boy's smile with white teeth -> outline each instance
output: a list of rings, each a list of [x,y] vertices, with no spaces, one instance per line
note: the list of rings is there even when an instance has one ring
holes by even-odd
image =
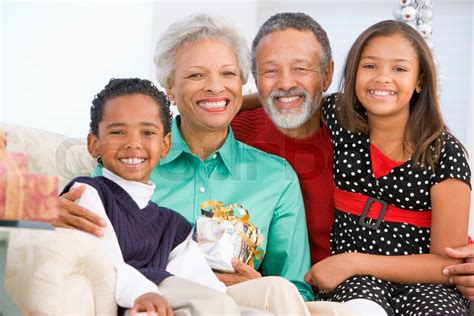
[[[143,158],[121,158],[120,161],[125,164],[133,165],[137,165],[142,163],[146,160]]]
[[[168,151],[170,143],[170,135],[163,135],[164,129],[160,116],[160,106],[151,96],[140,94],[132,94],[115,97],[105,102],[103,116],[98,125],[98,135],[88,134],[88,148],[93,157],[101,157],[103,166],[115,174],[127,180],[148,183],[150,174],[161,158],[165,157]]]

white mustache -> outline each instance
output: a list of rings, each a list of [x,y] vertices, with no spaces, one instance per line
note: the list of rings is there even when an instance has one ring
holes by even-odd
[[[259,96],[265,110],[275,125],[281,128],[291,129],[298,128],[310,119],[315,112],[319,105],[319,100],[315,100],[311,93],[302,89],[291,89],[287,90],[279,90],[271,92],[268,97],[264,99]],[[290,97],[294,96],[302,97],[303,101],[301,107],[292,109],[278,109],[274,104],[275,98]],[[318,95],[321,92],[317,91]]]
[[[274,91],[270,93],[269,98],[273,98],[284,97],[295,95],[303,95],[306,101],[306,99],[311,96],[310,95],[306,90],[298,89],[292,89],[288,90],[280,90]]]

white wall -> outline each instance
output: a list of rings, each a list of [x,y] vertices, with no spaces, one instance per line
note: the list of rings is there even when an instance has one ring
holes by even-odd
[[[169,23],[190,13],[206,12],[224,16],[236,25],[245,36],[249,44],[261,23],[274,13],[284,11],[301,11],[311,15],[328,31],[336,63],[336,77],[330,90],[335,92],[345,56],[351,43],[362,30],[379,20],[392,18],[392,9],[399,4],[399,0],[292,0],[282,1],[248,0],[222,0],[206,1],[190,0],[144,1],[122,0],[118,2],[111,0],[32,2],[0,0],[0,122],[19,124],[50,130],[76,137],[84,137],[88,129],[90,103],[93,97],[107,82],[111,77],[141,77],[155,81],[152,58],[155,43],[158,36]],[[473,49],[474,37],[474,4],[472,0],[435,0],[433,24],[433,41],[442,76],[441,93],[443,111],[448,124],[455,134],[463,141],[474,157],[474,91]],[[474,234],[474,217],[470,228]],[[252,88],[251,82],[244,91]]]
[[[433,12],[433,34],[434,52],[440,74],[440,83],[441,103],[443,114],[448,126],[467,148],[470,154],[470,163],[474,172],[474,68],[474,45],[474,3],[470,0],[436,0]],[[398,6],[399,1],[391,0],[361,0],[357,1],[343,0],[336,1],[332,0],[295,0],[290,3],[284,1],[278,2],[263,1],[259,2],[257,25],[261,25],[267,18],[276,13],[286,11],[300,11],[309,14],[325,28],[331,43],[335,65],[335,77],[329,91],[337,91],[344,61],[351,44],[362,31],[369,26],[384,19],[392,19],[392,9]],[[474,236],[474,193],[470,193],[472,197],[471,209],[470,232]]]
[[[152,57],[155,41],[161,31],[171,22],[190,13],[207,12],[221,15],[229,19],[240,29],[250,43],[259,25],[272,14],[281,11],[304,11],[316,19],[328,30],[336,63],[336,77],[330,90],[335,91],[343,62],[350,44],[363,29],[377,21],[392,18],[392,9],[399,2],[394,0],[361,0],[357,2],[346,0],[280,1],[234,1],[226,0],[205,2],[195,0],[177,1],[134,2],[130,0],[121,2],[107,1],[80,1],[32,2],[6,1],[0,2],[1,28],[0,38],[2,75],[0,85],[1,93],[0,121],[16,123],[49,129],[75,136],[84,135],[87,130],[88,110],[92,97],[111,77],[136,76],[154,79]],[[442,77],[441,94],[444,113],[449,125],[460,139],[466,143],[468,136],[468,118],[465,114],[469,108],[470,72],[472,44],[472,2],[468,0],[437,0],[433,18],[435,52],[440,64]]]
[[[470,91],[470,99],[468,109],[468,114],[469,112],[467,123],[468,121],[468,148],[470,148],[470,158],[471,172],[474,172],[474,109],[474,21],[472,21],[471,26],[471,62],[470,66],[471,72],[471,76],[469,81]],[[471,200],[470,223],[470,235],[473,236],[474,234],[474,189],[471,193]],[[474,17],[474,5],[472,5],[471,10],[471,17]],[[471,180],[471,185],[473,182]]]
[[[2,62],[1,121],[37,127],[75,136],[85,136],[88,130],[89,110],[92,98],[108,81],[111,77],[121,77],[130,76],[147,77],[149,73],[150,50],[153,45],[152,26],[153,4],[149,3],[77,2],[41,2],[1,2],[2,48]]]
[[[433,23],[433,32],[434,52],[439,64],[439,69],[441,73],[441,96],[444,115],[448,125],[463,143],[467,143],[469,123],[465,114],[469,107],[470,76],[471,54],[473,42],[471,38],[473,13],[471,9],[473,5],[472,1],[435,0]],[[344,61],[351,44],[362,31],[369,26],[384,19],[392,19],[392,8],[397,7],[399,1],[389,0],[360,0],[356,2],[345,0],[339,1],[323,0],[307,1],[295,0],[290,5],[286,2],[279,2],[275,3],[266,1],[261,2],[259,8],[259,25],[274,13],[285,11],[301,11],[310,15],[320,23],[327,31],[331,44],[336,65],[334,81],[329,90],[336,92]]]

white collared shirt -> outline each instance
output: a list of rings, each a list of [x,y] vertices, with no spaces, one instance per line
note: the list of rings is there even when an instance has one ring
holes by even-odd
[[[116,234],[110,221],[106,214],[103,204],[95,188],[87,184],[83,183],[75,182],[72,187],[73,188],[83,185],[87,186],[85,192],[76,202],[76,203],[100,216],[106,223],[106,227],[102,228],[103,237],[99,238],[107,252],[110,256],[116,271],[116,287],[115,294],[117,303],[121,306],[127,308],[132,307],[136,299],[143,294],[152,292],[160,294],[159,287],[148,279],[136,269],[124,262]],[[188,279],[222,292],[226,292],[226,286],[221,282],[217,278],[208,265],[199,247],[192,239],[190,233],[186,240],[177,246],[171,251],[166,269],[167,271],[176,276]],[[134,181],[130,181],[122,178],[103,167],[103,176],[121,186],[132,198],[137,205],[142,209],[147,206],[156,186],[152,183],[146,184]]]

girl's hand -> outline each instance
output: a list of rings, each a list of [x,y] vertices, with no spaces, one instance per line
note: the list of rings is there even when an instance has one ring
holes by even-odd
[[[146,293],[135,300],[133,308],[131,310],[131,315],[134,315],[138,312],[147,312],[147,315],[152,316],[172,316],[173,312],[170,306],[164,297],[156,293]]]
[[[313,285],[326,292],[330,292],[336,288],[340,284],[351,277],[357,274],[357,253],[345,253],[341,254],[333,255],[323,260],[312,266],[311,270],[305,275],[304,280],[308,283]]]

